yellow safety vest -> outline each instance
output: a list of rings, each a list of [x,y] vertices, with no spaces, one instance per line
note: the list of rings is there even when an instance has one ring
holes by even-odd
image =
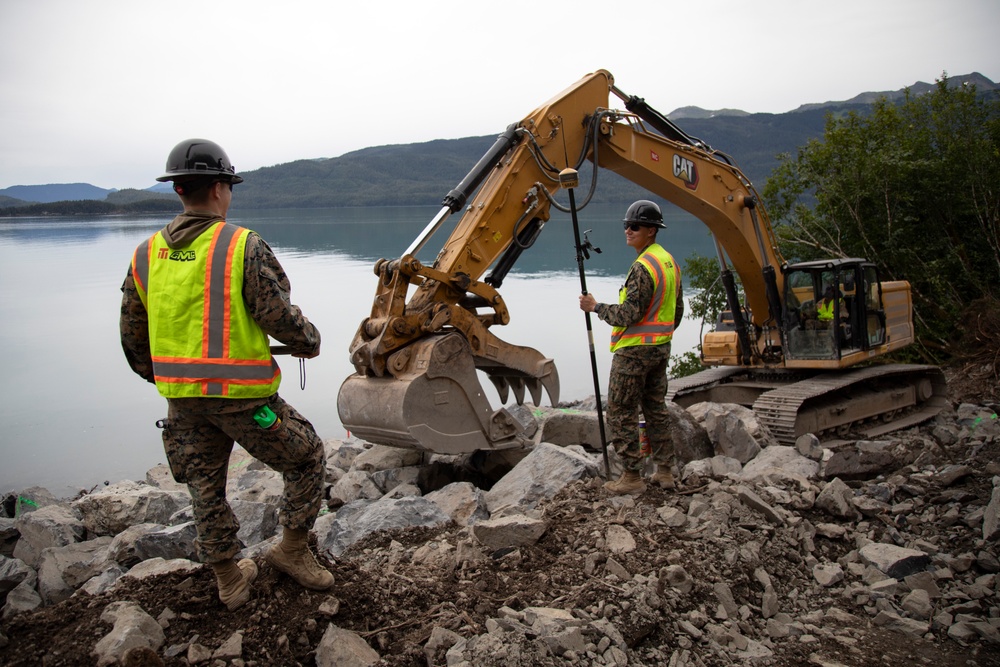
[[[670,254],[660,244],[654,243],[645,250],[635,261],[643,266],[651,275],[654,285],[654,294],[648,309],[640,321],[627,327],[613,327],[610,348],[612,352],[625,347],[644,345],[648,346],[665,344],[671,341],[674,328],[674,319],[676,307],[676,292],[680,279],[680,271]],[[619,293],[619,303],[623,303],[627,297],[627,289],[623,286]]]
[[[140,298],[148,313],[150,346],[156,386],[160,394],[168,398],[194,397],[257,398],[268,397],[277,391],[281,378],[280,369],[270,352],[268,336],[248,313],[242,294],[245,244],[250,230],[219,221],[184,248],[169,248],[160,231],[138,246],[133,258],[132,273]]]
[[[834,317],[834,303],[833,299],[826,301],[821,301],[817,310],[817,319],[821,321],[832,321]]]

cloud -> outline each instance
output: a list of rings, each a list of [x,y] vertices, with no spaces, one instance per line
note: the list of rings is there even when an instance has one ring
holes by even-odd
[[[625,92],[641,96],[665,113],[687,105],[780,113],[809,102],[845,99],[869,90],[891,90],[942,75],[978,71],[995,80],[1000,78],[1000,59],[991,34],[1000,17],[996,3],[986,0],[957,0],[944,9],[932,0],[851,0],[821,7],[792,0],[610,3],[587,0],[554,6],[515,0],[502,3],[376,1],[350,4],[302,0],[280,4],[255,0],[233,3],[36,0],[0,5],[0,125],[0,185],[83,181],[106,187],[149,187],[174,143],[198,135],[223,144],[238,169],[247,170],[304,158],[331,157],[364,147],[497,133],[593,69],[608,68]]]

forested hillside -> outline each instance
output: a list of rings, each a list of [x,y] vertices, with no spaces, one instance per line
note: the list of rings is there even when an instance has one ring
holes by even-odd
[[[232,210],[272,208],[316,208],[353,206],[438,205],[446,193],[457,185],[495,140],[495,135],[437,140],[421,143],[370,147],[327,159],[305,159],[240,173],[246,182],[238,187]],[[736,110],[708,111],[686,106],[672,114],[683,131],[728,155],[760,190],[780,162],[779,155],[793,156],[811,140],[822,138],[828,118],[839,119],[853,113],[865,116],[879,98],[897,103],[909,91],[916,97],[933,90],[932,84],[918,83],[908,89],[879,93],[863,93],[846,102],[827,102],[805,105],[794,111],[780,114],[749,114]],[[101,190],[86,184],[36,186],[14,186],[0,191],[0,216],[114,213],[171,209],[162,202],[136,206],[143,199],[163,199],[163,193],[146,190],[106,191],[105,206],[93,206],[94,202],[76,200],[99,200]],[[609,172],[602,173],[592,201],[622,203],[649,196],[648,192]],[[981,95],[995,94],[996,84],[975,72],[948,80],[950,87],[973,83]],[[581,188],[589,188],[589,174],[581,173]]]

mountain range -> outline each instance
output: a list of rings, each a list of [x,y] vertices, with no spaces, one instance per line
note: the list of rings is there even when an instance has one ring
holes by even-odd
[[[378,146],[353,151],[336,158],[304,159],[241,173],[244,179],[232,208],[309,208],[376,205],[438,205],[443,195],[456,185],[494,142],[495,135],[406,144]],[[681,107],[667,115],[686,132],[732,157],[752,182],[761,186],[777,165],[781,154],[794,152],[809,140],[822,137],[828,115],[867,110],[877,99],[901,100],[908,89],[912,96],[930,92],[937,84],[918,82],[901,90],[862,93],[848,100],[806,104],[783,114],[749,113],[736,109],[707,110],[692,106]],[[18,207],[72,201],[108,202],[111,207],[158,199],[177,202],[168,184],[158,184],[146,190],[103,189],[86,183],[17,185],[0,190],[0,208],[15,215]],[[644,196],[645,191],[616,175],[608,172],[592,201],[599,202],[621,202]],[[980,94],[998,95],[999,86],[985,76],[977,73],[948,77],[948,85],[974,85]]]

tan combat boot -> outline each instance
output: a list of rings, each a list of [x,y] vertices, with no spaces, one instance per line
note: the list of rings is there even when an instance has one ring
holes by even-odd
[[[675,481],[671,469],[667,466],[657,465],[655,473],[651,476],[650,481],[658,485],[664,489],[671,489],[675,488]]]
[[[250,585],[256,578],[259,570],[253,560],[243,559],[237,562],[231,559],[223,562],[211,565],[216,576],[220,599],[230,611],[237,609],[248,601],[250,596]]]
[[[624,471],[618,480],[606,482],[603,486],[608,491],[614,494],[623,495],[625,494],[636,495],[640,494],[646,490],[646,486],[641,477],[639,471]]]
[[[284,527],[281,541],[266,553],[265,560],[272,566],[290,576],[304,587],[315,590],[324,590],[330,588],[334,583],[334,575],[319,564],[308,547],[308,537],[309,531],[304,529],[291,529]]]

